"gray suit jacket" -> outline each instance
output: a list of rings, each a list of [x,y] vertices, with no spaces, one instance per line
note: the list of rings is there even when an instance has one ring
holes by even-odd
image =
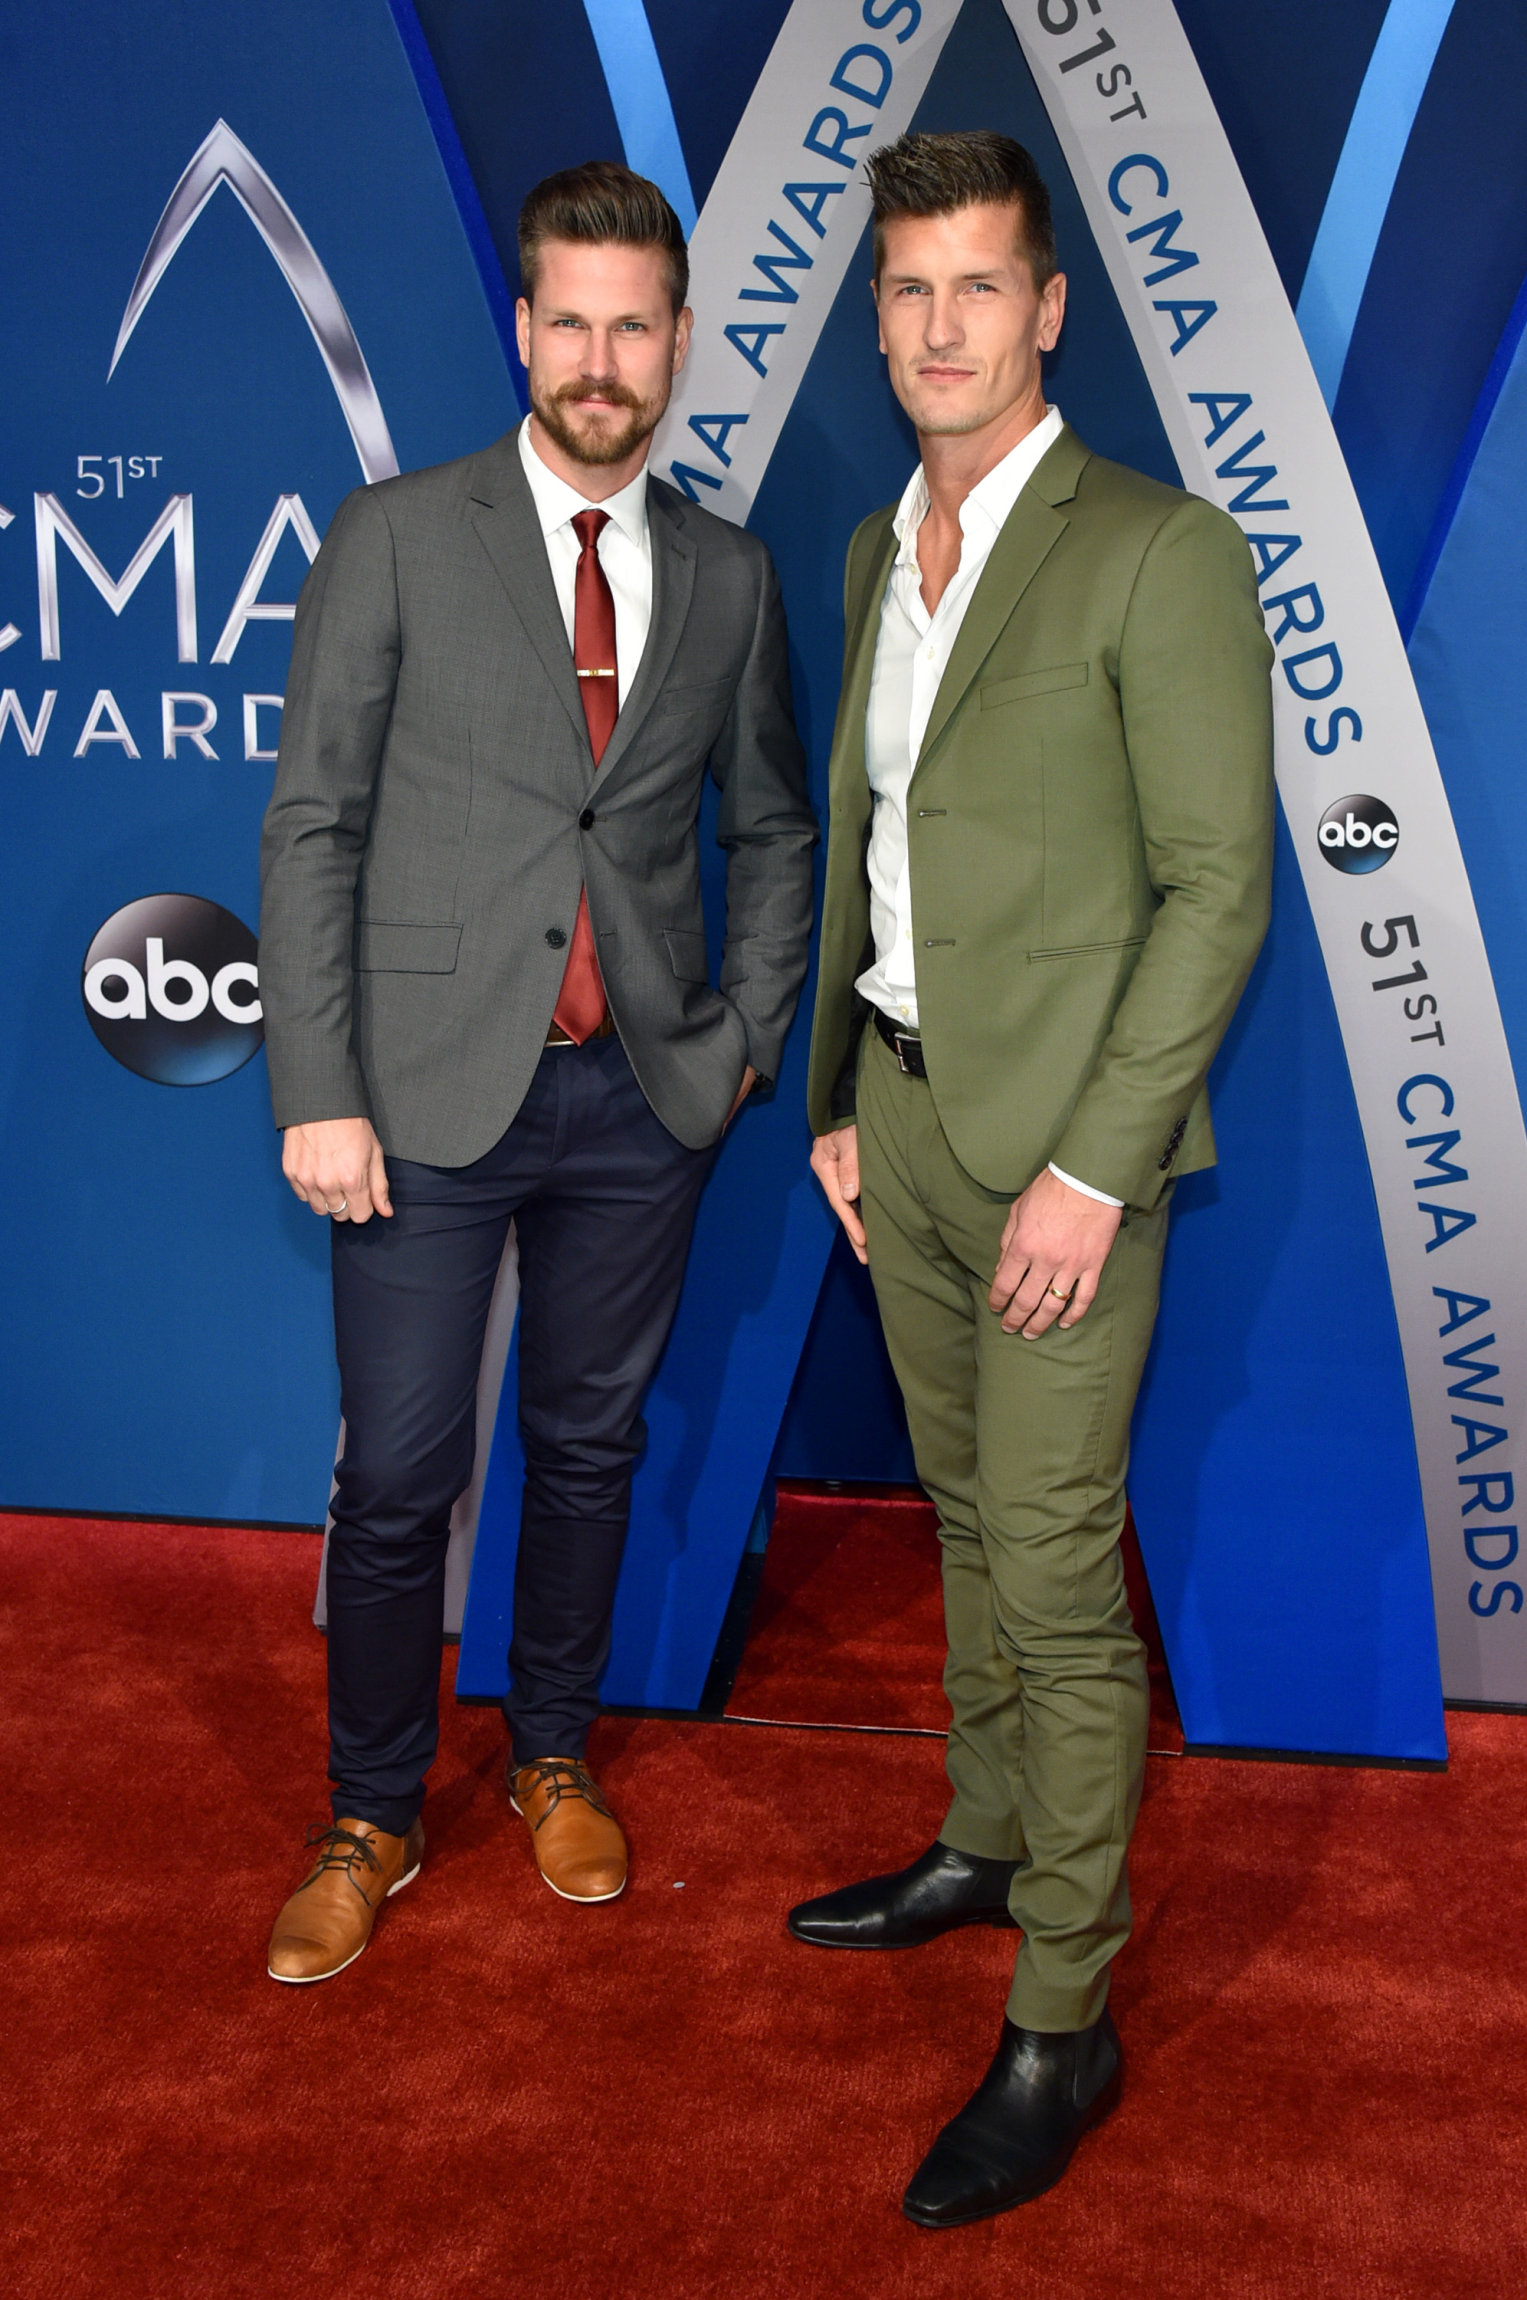
[[[452,1167],[483,1156],[511,1123],[543,1051],[584,883],[611,1011],[641,1086],[664,1125],[695,1149],[717,1139],[746,1064],[773,1078],[807,963],[814,826],[791,708],[785,630],[773,566],[762,542],[648,479],[654,605],[643,659],[596,774],[569,643],[513,433],[473,457],[357,490],[342,503],[300,595],[276,780],[264,830],[260,973],[276,1124],[367,1115],[392,1155]],[[728,855],[726,934],[718,989],[708,983],[696,824],[707,764],[721,790],[718,836]]]

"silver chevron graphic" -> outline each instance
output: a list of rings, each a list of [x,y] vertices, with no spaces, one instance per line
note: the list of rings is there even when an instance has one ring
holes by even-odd
[[[224,120],[219,119],[184,171],[157,223],[126,306],[108,375],[112,374],[141,316],[180,245],[219,185],[226,183],[244,207],[283,274],[314,336],[353,440],[367,483],[397,474],[399,466],[378,394],[354,331],[327,272],[296,217],[265,170]]]

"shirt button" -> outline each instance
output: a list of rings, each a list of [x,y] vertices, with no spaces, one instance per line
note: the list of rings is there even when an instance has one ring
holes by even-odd
[[[579,826],[580,830],[586,831],[594,827],[596,820],[595,810],[585,808],[579,816]]]
[[[559,927],[554,926],[546,929],[544,939],[549,947],[558,950],[564,947],[567,941],[567,936],[564,930]]]

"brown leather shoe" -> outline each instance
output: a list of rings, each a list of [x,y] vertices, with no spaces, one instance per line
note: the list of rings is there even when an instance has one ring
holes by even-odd
[[[621,1895],[626,1883],[628,1855],[623,1833],[581,1759],[547,1758],[515,1770],[511,1762],[508,1774],[511,1802],[531,1827],[533,1847],[543,1879],[562,1899],[579,1902],[607,1901]]]
[[[391,1834],[351,1817],[309,1833],[306,1843],[319,1849],[316,1865],[282,1908],[273,1929],[268,1956],[269,1976],[284,1983],[307,1984],[331,1978],[357,1959],[367,1945],[381,1902],[410,1882],[419,1871],[424,1847],[423,1830],[417,1818],[405,1836]]]

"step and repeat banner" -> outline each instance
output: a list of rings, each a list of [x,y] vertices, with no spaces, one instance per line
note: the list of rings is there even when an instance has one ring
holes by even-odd
[[[659,179],[692,230],[695,347],[654,454],[663,476],[769,541],[784,583],[800,717],[820,795],[836,694],[843,546],[864,513],[900,492],[915,452],[875,353],[862,158],[906,127],[998,126],[1031,146],[1052,184],[1072,301],[1049,392],[1090,445],[1223,504],[1248,533],[1275,648],[1282,861],[1272,936],[1215,1078],[1220,1168],[1183,1184],[1130,1486],[1190,1742],[1407,1758],[1442,1755],[1441,1699],[1527,1704],[1527,1639],[1516,1500],[1527,1303],[1526,1149],[1517,1081],[1527,1058],[1527,809],[1520,665],[1527,155],[1510,109],[1527,35],[1476,0],[1362,0],[1226,11],[1205,0],[573,0],[567,6],[235,0],[194,27],[170,0],[82,1],[10,25],[0,165],[10,220],[0,518],[4,1283],[13,1334],[0,1506],[308,1523],[323,1518],[337,1419],[323,1231],[281,1183],[261,1050],[256,867],[297,588],[339,499],[356,483],[466,452],[516,421],[514,214],[540,174],[600,152]],[[899,1478],[910,1465],[867,1298],[806,1172],[799,1027],[774,1101],[732,1130],[706,1199],[678,1325],[653,1396],[606,1697],[681,1708],[697,1701],[744,1546],[777,1474]],[[459,1510],[452,1579],[465,1692],[501,1686],[517,1512],[513,1250],[502,1271],[480,1401],[477,1478]],[[718,936],[723,866],[710,855],[705,891]]]

